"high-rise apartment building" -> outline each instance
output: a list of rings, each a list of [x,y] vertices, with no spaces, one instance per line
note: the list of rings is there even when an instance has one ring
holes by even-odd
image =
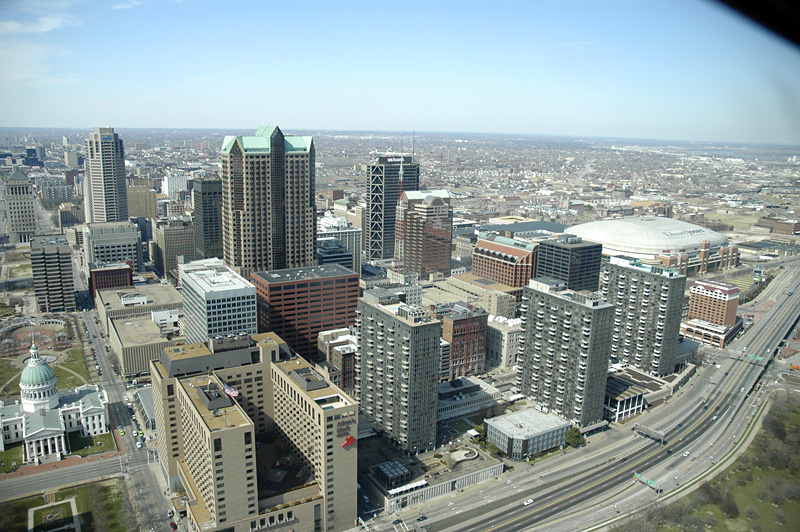
[[[258,331],[263,332],[274,332],[283,338],[292,349],[302,356],[310,359],[317,357],[317,343],[319,332],[326,330],[353,326],[359,291],[359,275],[351,270],[337,264],[320,266],[252,273],[250,280],[256,288],[258,311]]]
[[[416,454],[434,449],[436,444],[438,389],[442,331],[441,322],[432,318],[423,308],[405,305],[396,294],[377,299],[367,290],[359,301],[354,331],[360,346],[356,356],[355,393],[363,412],[375,426],[407,453]]]
[[[254,272],[306,267],[314,264],[314,248],[316,235],[315,182],[315,151],[312,136],[285,136],[277,126],[261,126],[254,136],[225,136],[222,148],[222,188],[223,256],[227,265],[247,279]]]
[[[599,278],[602,250],[602,244],[584,241],[579,237],[567,234],[559,236],[557,240],[547,240],[539,243],[539,254],[535,276],[540,277],[546,277],[565,282],[568,289],[577,291],[582,290],[597,291],[599,287]]]
[[[717,347],[721,349],[725,347],[742,327],[742,318],[737,316],[740,291],[735,285],[717,281],[699,280],[693,284],[690,290],[688,319],[680,325],[681,333],[684,337]]]
[[[608,263],[604,263],[601,278],[601,292],[605,301],[615,306],[614,326],[611,344],[610,362],[631,365],[653,375],[662,376],[672,374],[675,366],[686,278],[674,268],[664,268],[643,263],[639,260],[622,257],[611,257]]]
[[[395,257],[395,224],[398,202],[403,192],[419,190],[419,181],[420,171],[419,166],[409,154],[387,154],[378,158],[377,163],[367,167],[368,190],[366,211],[364,220],[366,237],[365,247],[367,261],[390,259]]]
[[[167,219],[152,219],[153,243],[153,262],[160,275],[165,278],[169,277],[177,278],[177,265],[179,257],[183,257],[183,261],[188,262],[194,260],[195,244],[195,232],[191,217],[184,216],[180,217],[171,217]]]
[[[222,258],[223,254],[222,237],[222,179],[208,177],[195,179],[192,192],[193,198],[193,219],[195,234],[195,258],[202,259],[215,257]]]
[[[39,312],[64,312],[75,311],[76,305],[73,278],[71,248],[63,235],[49,235],[31,238],[30,247],[34,291]]]
[[[513,287],[524,287],[533,276],[536,270],[538,247],[536,243],[530,243],[506,237],[493,233],[479,233],[472,256],[472,274]]]
[[[156,442],[160,464],[172,492],[186,494],[188,502],[174,509],[192,530],[218,530],[246,532],[276,528],[315,531],[342,531],[351,528],[356,515],[357,421],[358,406],[353,399],[324,379],[305,361],[296,356],[276,334],[269,333],[212,339],[207,343],[190,344],[166,348],[159,359],[151,362],[156,428],[161,436]],[[287,482],[270,480],[267,486],[255,473],[291,456],[300,460],[285,460],[282,470],[288,469]],[[286,444],[256,444],[255,436],[278,435]]]
[[[450,203],[449,193],[444,190],[420,191],[403,191],[397,206],[395,256],[400,262],[402,271],[415,273],[422,279],[450,277],[450,267],[453,209]]]
[[[600,294],[567,290],[564,283],[546,278],[535,278],[524,290],[521,312],[525,334],[519,361],[518,387],[520,392],[551,411],[583,428],[587,428],[603,421],[603,409],[614,315],[614,307],[602,301]]]
[[[182,324],[182,332],[188,343],[196,343],[205,342],[208,338],[218,336],[227,336],[231,334],[255,334],[257,330],[256,290],[252,284],[227,267],[223,267],[183,272],[180,280],[184,302],[184,316]]]
[[[38,232],[38,220],[36,210],[36,201],[32,184],[29,178],[19,170],[15,170],[5,183],[5,204],[7,227],[10,243],[26,243]]]
[[[125,221],[128,217],[128,211],[126,189],[124,151],[123,142],[111,127],[99,127],[86,139],[85,152],[85,184],[84,197],[87,223],[96,223]]]

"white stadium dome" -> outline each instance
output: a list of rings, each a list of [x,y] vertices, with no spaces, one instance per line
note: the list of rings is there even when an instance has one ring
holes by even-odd
[[[726,236],[701,226],[670,218],[646,216],[596,221],[570,227],[564,232],[581,237],[585,240],[603,244],[603,254],[613,256],[622,255],[649,261],[653,260],[659,255],[685,254],[694,255],[700,250],[702,241],[709,241],[711,249],[729,245]]]

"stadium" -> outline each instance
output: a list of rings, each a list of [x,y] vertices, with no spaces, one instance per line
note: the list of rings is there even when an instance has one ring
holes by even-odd
[[[739,247],[729,245],[727,237],[721,234],[701,226],[669,218],[647,216],[595,221],[570,227],[565,232],[603,245],[603,255],[608,256],[625,256],[639,259],[647,263],[677,268],[684,275],[702,274],[713,271],[736,267],[739,262]]]

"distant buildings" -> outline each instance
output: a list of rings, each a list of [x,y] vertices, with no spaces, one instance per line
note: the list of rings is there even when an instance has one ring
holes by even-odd
[[[335,238],[352,254],[352,262],[350,266],[347,266],[355,272],[360,272],[361,263],[363,232],[361,228],[353,225],[345,219],[337,216],[332,216],[326,212],[324,216],[320,217],[317,222],[318,226],[317,233],[318,240],[325,238]]]
[[[644,264],[639,260],[620,257],[611,257],[609,262],[603,264],[601,280],[601,291],[606,302],[615,306],[615,316],[611,347],[611,363],[621,363],[633,366],[653,375],[660,376],[668,375],[674,372],[686,280],[685,276],[678,274],[676,269]]]
[[[315,191],[315,153],[313,139],[309,137],[285,136],[277,126],[263,126],[252,136],[225,136],[222,148],[222,208],[223,256],[226,264],[245,278],[256,272],[306,267],[314,265],[314,246],[316,234]]]
[[[25,174],[18,170],[14,170],[5,183],[5,205],[7,228],[10,243],[24,243],[29,241],[38,230],[38,219],[36,211],[36,201],[31,181]]]
[[[256,287],[227,267],[223,266],[218,268],[190,271],[182,275],[180,279],[184,303],[183,333],[188,343],[199,343],[207,341],[209,337],[226,336],[233,334],[255,334],[257,330]]]
[[[252,273],[250,280],[256,288],[258,311],[258,329],[262,332],[274,332],[283,338],[291,348],[301,356],[309,359],[316,358],[318,335],[322,331],[347,327],[354,324],[357,299],[359,294],[359,275],[351,270],[337,264],[330,265]]]
[[[742,319],[737,316],[740,291],[735,285],[716,281],[697,280],[690,289],[689,312],[686,321],[681,324],[681,334],[687,338],[722,349],[730,342],[742,326]]]
[[[602,252],[602,245],[594,242],[585,242],[582,238],[567,234],[560,236],[555,240],[546,240],[539,243],[539,253],[536,273],[537,277],[546,277],[565,282],[568,290],[588,290],[593,292],[598,290],[600,268]]]
[[[377,163],[367,167],[368,190],[366,211],[364,215],[364,229],[366,233],[366,257],[368,261],[391,259],[395,257],[395,222],[398,202],[403,192],[419,190],[419,164],[414,162],[409,154],[388,154],[378,158]]]
[[[359,300],[355,330],[359,348],[356,358],[356,371],[355,392],[363,412],[375,426],[396,443],[399,448],[411,455],[434,450],[436,443],[437,409],[437,389],[440,361],[441,322],[433,319],[420,307],[407,306],[395,295],[377,299],[367,290]]]
[[[126,190],[125,158],[123,142],[111,127],[97,127],[86,141],[85,150],[85,186],[84,197],[87,223],[96,223],[125,221],[128,217],[128,210]]]
[[[39,312],[67,312],[74,311],[76,307],[73,274],[71,249],[65,237],[60,235],[34,237],[30,241],[30,248],[34,289]]]
[[[603,422],[603,408],[615,307],[602,301],[599,294],[566,290],[564,283],[545,278],[536,278],[524,290],[522,316],[525,332],[524,343],[520,353],[518,385],[519,391],[550,411],[586,429]]]
[[[193,219],[195,247],[195,259],[201,259],[215,257],[222,258],[223,254],[222,237],[222,181],[218,178],[199,178],[194,180],[192,193],[193,197]]]
[[[416,273],[421,279],[450,277],[450,261],[452,241],[452,228],[453,210],[450,204],[450,194],[444,190],[426,191],[404,190],[397,205],[395,240],[395,257],[401,262],[403,271]]]

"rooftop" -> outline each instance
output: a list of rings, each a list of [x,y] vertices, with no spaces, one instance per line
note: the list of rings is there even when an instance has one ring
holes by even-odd
[[[249,418],[241,409],[238,404],[225,394],[223,384],[214,374],[178,378],[178,383],[185,391],[194,409],[199,413],[210,432],[219,430],[252,424]],[[210,401],[207,406],[204,397]],[[223,406],[214,407],[218,404]]]
[[[255,287],[248,281],[230,269],[226,268],[222,269],[214,269],[192,270],[183,273],[182,282],[189,282],[197,285],[201,293],[205,293],[206,295],[238,289],[251,289],[255,294]]]
[[[261,126],[256,132],[254,136],[225,136],[221,151],[225,153],[229,152],[235,141],[238,142],[242,149],[247,153],[256,154],[260,153],[267,154],[271,153],[271,147],[270,143],[271,137],[277,128],[277,126]],[[284,135],[284,153],[297,152],[303,152],[308,153],[313,142],[312,136],[300,136]]]
[[[183,297],[172,285],[156,284],[145,284],[137,286],[102,290],[97,291],[98,305],[105,305],[107,311],[127,309],[130,305],[124,303],[124,300],[129,299],[146,298],[146,305],[174,305],[177,307],[182,307],[183,301]]]
[[[116,332],[119,337],[122,348],[165,342],[169,341],[160,327],[152,321],[150,314],[140,316],[132,317],[126,316],[112,317],[110,320],[111,326]],[[179,334],[179,330],[175,329],[173,339],[180,341],[182,338]]]
[[[260,272],[256,272],[251,275],[260,278],[265,284],[293,282],[297,281],[356,275],[353,271],[338,264],[329,264],[318,266]]]
[[[500,416],[486,420],[487,424],[492,425],[505,434],[516,439],[526,439],[543,432],[547,432],[565,427],[569,428],[572,423],[552,414],[548,414],[535,409],[529,409]]]

